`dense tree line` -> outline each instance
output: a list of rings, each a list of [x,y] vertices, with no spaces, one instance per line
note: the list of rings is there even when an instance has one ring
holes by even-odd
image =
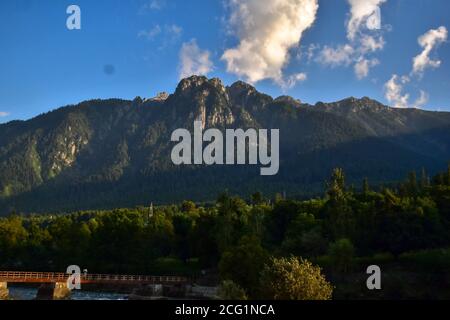
[[[359,261],[409,261],[434,259],[433,250],[440,249],[438,263],[421,264],[438,272],[450,265],[450,232],[450,170],[431,179],[423,172],[418,176],[412,172],[406,181],[393,188],[380,187],[372,188],[366,179],[359,190],[346,185],[344,171],[336,169],[327,183],[326,194],[321,198],[300,201],[287,199],[280,195],[273,199],[267,199],[259,192],[246,200],[223,192],[214,204],[202,205],[189,201],[176,205],[104,211],[85,211],[62,215],[35,215],[21,216],[16,214],[0,219],[0,269],[44,271],[64,271],[68,265],[77,264],[93,273],[162,274],[183,274],[198,276],[205,269],[216,270],[223,282],[222,291],[244,297],[263,297],[268,291],[263,289],[274,277],[282,279],[283,269],[300,275],[306,272],[321,272],[310,261],[323,267],[327,277],[339,282],[339,275],[352,272]],[[307,293],[290,290],[284,292],[271,285],[272,297],[301,297]],[[328,298],[331,293],[326,283],[309,296]],[[302,259],[287,260],[294,256]],[[417,257],[411,252],[421,252]]]

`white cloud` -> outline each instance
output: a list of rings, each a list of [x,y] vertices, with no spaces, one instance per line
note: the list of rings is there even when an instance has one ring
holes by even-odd
[[[0,111],[0,117],[6,117],[10,115],[10,114],[11,113],[7,112]]]
[[[139,12],[142,14],[149,11],[160,10],[166,5],[165,0],[151,0],[149,1],[148,1],[142,5]]]
[[[316,55],[317,50],[319,50],[321,45],[312,43],[307,47],[305,52],[299,51],[297,56],[300,61],[304,56],[306,58],[306,62],[309,63],[313,60]]]
[[[355,51],[353,47],[347,44],[339,46],[335,49],[331,47],[325,46],[320,53],[317,59],[318,62],[334,67],[343,65],[346,66],[350,65],[352,63],[353,57]]]
[[[315,60],[319,63],[333,67],[354,65],[355,74],[359,80],[365,78],[369,75],[370,69],[380,64],[379,60],[375,58],[367,58],[368,53],[380,50],[384,47],[384,40],[380,37],[379,39],[369,36],[360,37],[360,43],[359,47],[348,44],[337,46],[339,47],[333,48],[325,45]]]
[[[307,79],[307,74],[305,73],[296,73],[298,74],[291,75],[285,78],[284,80],[283,78],[278,80],[277,83],[279,85],[284,89],[282,90],[286,90],[294,87],[297,83],[306,81]]]
[[[210,60],[210,51],[200,49],[195,39],[192,40],[183,44],[179,56],[180,60],[179,71],[179,75],[180,79],[194,75],[207,75],[213,68],[213,64]]]
[[[165,4],[165,1],[161,0],[152,0],[149,5],[150,9],[157,10],[161,9]]]
[[[350,17],[347,23],[347,35],[348,43],[343,45],[339,45],[335,48],[324,46],[317,59],[319,63],[333,67],[342,66],[346,67],[353,65],[354,70],[356,77],[360,80],[368,76],[371,68],[381,63],[378,59],[368,57],[369,55],[381,50],[385,47],[385,42],[383,36],[378,34],[381,27],[381,15],[380,6],[388,0],[348,0],[350,7]]]
[[[367,35],[362,35],[359,39],[361,47],[360,46],[360,51],[365,54],[366,53],[375,52],[383,49],[385,44],[385,42],[382,36],[380,36],[377,38]]]
[[[165,25],[163,26],[157,25],[152,28],[148,30],[142,30],[138,32],[138,37],[151,41],[159,40],[158,43],[159,43],[158,50],[163,50],[172,45],[176,44],[180,39],[182,35],[183,31],[182,27],[175,24]]]
[[[144,38],[148,40],[152,40],[162,32],[162,29],[160,25],[157,25],[148,30],[142,30],[138,32],[138,37],[140,38]]]
[[[443,25],[437,29],[432,29],[420,37],[419,36],[418,43],[424,49],[421,53],[413,59],[413,72],[419,74],[424,72],[428,68],[438,68],[441,64],[441,60],[433,60],[430,58],[430,54],[435,47],[447,40],[448,33],[447,29]]]
[[[394,74],[391,78],[385,85],[385,96],[388,101],[393,104],[394,107],[405,108],[409,107],[416,108],[423,108],[429,99],[429,95],[425,91],[421,90],[418,98],[411,104],[409,104],[409,94],[403,94],[403,85],[411,81],[411,77],[421,78],[427,68],[438,68],[441,64],[441,60],[432,60],[430,57],[432,50],[442,43],[446,41],[448,36],[448,31],[443,25],[437,29],[431,29],[423,35],[418,38],[418,43],[424,50],[417,56],[413,58],[413,66],[409,76],[400,77]]]
[[[182,34],[183,30],[183,28],[175,24],[171,24],[173,25],[166,25],[166,31],[173,35],[178,36],[180,36]]]
[[[252,83],[267,79],[271,79],[278,83],[289,80],[283,80],[283,69],[289,62],[290,57],[289,50],[299,45],[304,31],[311,27],[315,21],[318,8],[318,0],[228,0],[231,15],[229,22],[234,33],[239,39],[239,45],[224,52],[222,59],[227,63],[227,71],[237,75]]]
[[[425,91],[421,90],[420,91],[420,95],[418,99],[414,102],[413,107],[416,108],[423,108],[428,101],[429,100],[429,96]]]
[[[363,29],[378,29],[381,25],[380,6],[387,0],[348,0],[351,7],[350,12],[350,18],[347,25],[347,35],[350,40],[354,40],[359,32]]]
[[[403,94],[403,85],[411,80],[407,77],[399,77],[398,75],[394,74],[391,78],[385,85],[385,96],[387,100],[391,103],[393,107],[398,108],[408,108],[409,106],[408,102],[410,97],[409,94]]]
[[[407,76],[403,76],[401,77],[395,74],[391,78],[385,85],[385,96],[387,100],[391,103],[393,107],[398,108],[423,108],[429,99],[429,95],[424,91],[420,89],[420,94],[418,98],[410,105],[410,95],[407,93],[403,93],[404,89],[404,85],[410,82],[412,80]]]
[[[362,79],[368,76],[370,68],[371,68],[379,64],[379,60],[377,59],[370,59],[370,60],[363,58],[361,58],[354,66],[354,70],[356,75],[358,79]]]

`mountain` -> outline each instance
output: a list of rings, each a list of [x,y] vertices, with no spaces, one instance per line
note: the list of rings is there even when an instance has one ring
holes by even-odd
[[[212,200],[225,189],[246,196],[258,190],[270,196],[280,191],[298,197],[320,194],[323,190],[325,180],[335,166],[344,168],[349,182],[358,185],[365,176],[373,184],[387,183],[404,178],[409,171],[425,168],[430,174],[443,169],[450,158],[450,113],[391,108],[368,98],[350,98],[334,103],[307,104],[286,95],[275,99],[258,91],[247,83],[237,82],[226,88],[219,79],[193,76],[181,81],[173,94],[162,94],[152,99],[137,98],[132,101],[115,99],[86,101],[77,105],[67,106],[26,121],[15,121],[0,125],[0,209],[3,214],[15,210],[21,212],[40,212],[119,207],[178,201],[185,199],[204,201]],[[277,176],[259,176],[259,166],[174,166],[169,156],[174,145],[170,140],[171,133],[179,127],[192,130],[194,119],[201,119],[205,128],[249,128],[280,129],[280,170]]]

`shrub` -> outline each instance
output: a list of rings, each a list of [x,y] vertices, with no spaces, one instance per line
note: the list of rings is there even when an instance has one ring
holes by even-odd
[[[221,284],[219,288],[218,294],[221,299],[228,300],[248,300],[245,290],[241,288],[241,287],[230,280],[226,280],[221,283]]]
[[[261,274],[261,292],[263,297],[268,299],[283,300],[329,300],[332,296],[333,288],[321,273],[320,267],[314,265],[307,260],[291,257],[278,259],[274,258],[265,266]]]

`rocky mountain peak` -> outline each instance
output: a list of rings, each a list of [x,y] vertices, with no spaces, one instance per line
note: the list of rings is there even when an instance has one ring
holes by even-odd
[[[238,109],[243,109],[251,111],[255,111],[263,109],[265,106],[273,101],[272,97],[259,92],[251,85],[242,81],[237,81],[227,88],[228,95],[232,104],[233,108]]]
[[[239,105],[243,105],[247,103],[246,102],[251,96],[255,96],[258,92],[254,87],[249,84],[242,81],[238,81],[227,87],[227,91],[230,98],[235,103]]]
[[[174,94],[167,100],[167,104],[171,106],[172,114],[173,118],[190,123],[199,119],[203,122],[203,127],[231,125],[235,119],[230,107],[230,103],[228,94],[221,80],[217,78],[209,79],[203,76],[192,76],[181,80]]]
[[[193,75],[193,76],[183,79],[179,83],[176,90],[176,94],[188,95],[193,92],[204,91],[218,90],[218,92],[222,93],[226,93],[225,87],[220,79],[216,78],[209,79],[204,76],[197,76]]]
[[[336,102],[328,103],[318,102],[316,105],[317,108],[324,109],[328,111],[350,111],[354,112],[368,109],[374,111],[378,111],[387,110],[388,107],[377,101],[366,97],[360,98],[350,97]]]
[[[193,75],[193,76],[186,78],[182,79],[179,83],[177,87],[176,91],[184,91],[193,89],[201,86],[205,83],[209,81],[208,80],[205,76],[197,76]]]
[[[164,101],[168,99],[169,95],[167,92],[159,92],[156,96],[150,99],[150,100],[155,101]]]
[[[238,81],[234,83],[229,87],[228,88],[229,93],[234,96],[244,94],[248,96],[249,95],[256,92],[256,89],[251,85],[242,81]]]
[[[298,99],[296,99],[290,96],[283,95],[278,97],[273,101],[278,102],[283,102],[288,104],[291,105],[297,106],[297,107],[301,105],[303,103]]]

